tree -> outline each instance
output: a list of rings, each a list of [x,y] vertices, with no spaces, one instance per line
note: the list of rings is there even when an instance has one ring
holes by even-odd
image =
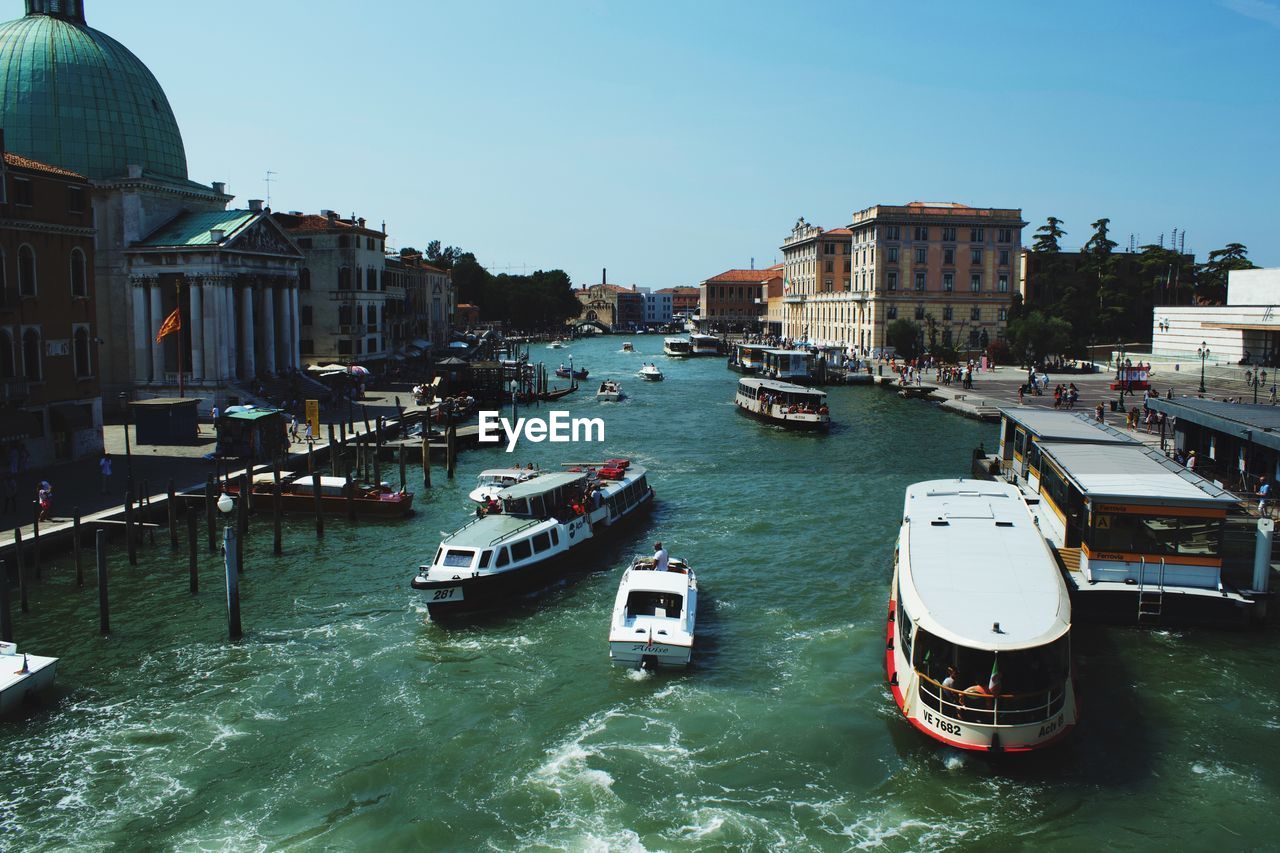
[[[1068,233],[1060,228],[1063,222],[1055,217],[1049,215],[1045,225],[1036,230],[1032,251],[1040,253],[1060,253],[1060,239]]]
[[[1195,278],[1195,264],[1188,266],[1186,257],[1174,249],[1152,244],[1141,246],[1136,262],[1140,283],[1152,305],[1183,305],[1181,294],[1184,288],[1194,288]]]
[[[459,259],[468,254],[456,246],[449,246],[442,249],[441,241],[433,240],[428,243],[425,257],[433,264],[444,269],[452,269]]]
[[[1198,266],[1196,276],[1196,291],[1200,301],[1212,304],[1225,304],[1227,293],[1228,275],[1231,270],[1256,269],[1256,265],[1247,258],[1247,248],[1242,244],[1233,242],[1222,248],[1210,252],[1206,263]]]
[[[917,348],[921,332],[920,326],[914,322],[906,319],[898,319],[889,323],[885,332],[885,339],[888,345],[894,347],[898,356],[905,358],[914,358],[917,354]]]
[[[1017,320],[1009,323],[1007,329],[1007,337],[1013,356],[1020,362],[1033,362],[1047,356],[1062,354],[1067,350],[1072,338],[1072,328],[1069,322],[1060,317],[1047,318],[1041,311],[1033,310]]]
[[[1108,237],[1109,218],[1101,218],[1090,225],[1095,231],[1084,246],[1081,264],[1081,272],[1085,279],[1080,290],[1085,291],[1093,289],[1095,296],[1096,313],[1087,327],[1093,337],[1101,337],[1108,340],[1114,337],[1129,338],[1126,319],[1134,295],[1131,288],[1117,276],[1115,260],[1111,253],[1117,244]],[[1077,349],[1086,343],[1083,339],[1084,329],[1078,327],[1075,343]]]

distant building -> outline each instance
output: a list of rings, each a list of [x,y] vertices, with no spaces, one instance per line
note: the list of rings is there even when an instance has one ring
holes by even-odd
[[[448,344],[449,326],[453,313],[454,296],[450,272],[429,263],[421,253],[403,252],[386,256],[384,274],[387,286],[387,317],[393,357],[411,349],[422,350],[424,342],[436,348]]]
[[[464,329],[475,327],[480,321],[480,309],[476,305],[468,303],[460,303],[456,305],[454,316],[454,322],[456,327]]]
[[[767,284],[775,280],[782,282],[782,269],[778,266],[763,270],[745,269],[735,269],[727,270],[702,282],[700,286],[699,327],[709,330],[722,331],[757,331],[763,319]]]
[[[1209,365],[1247,363],[1275,368],[1280,362],[1280,268],[1228,271],[1227,306],[1158,306],[1153,311],[1153,331],[1152,358],[1157,361],[1186,362],[1184,369],[1192,369],[1200,363],[1199,350],[1208,349],[1206,361]]]
[[[659,293],[670,293],[672,298],[672,310],[673,320],[686,319],[697,315],[699,309],[700,291],[699,287],[678,286],[660,290]]]
[[[848,228],[827,229],[807,223],[801,216],[783,245],[784,296],[782,310],[782,334],[791,338],[827,343],[848,343],[849,323],[854,313],[854,298],[850,293],[851,261],[851,232]]]
[[[580,287],[575,293],[583,307],[575,324],[599,324],[611,330],[626,330],[643,327],[645,320],[645,296],[634,285],[630,288],[604,283]]]
[[[387,324],[388,298],[385,279],[384,232],[367,226],[364,218],[342,219],[331,209],[316,215],[294,211],[276,216],[303,254],[304,260],[298,275],[301,296],[300,327],[300,354],[307,362],[348,364],[381,361],[391,354],[392,348]],[[401,301],[404,297],[402,289],[394,293],[395,301]]]
[[[673,293],[668,289],[645,294],[645,306],[644,323],[645,327],[667,325],[673,321]]]
[[[100,454],[103,447],[98,347],[101,340],[96,314],[97,286],[94,273],[94,233],[89,182],[79,174],[5,151],[0,134],[0,277],[0,447],[25,447],[31,465]]]

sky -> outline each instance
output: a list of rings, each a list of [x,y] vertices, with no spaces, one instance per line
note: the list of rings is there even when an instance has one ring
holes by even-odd
[[[1280,3],[1260,0],[1163,0],[1159,2],[756,2],[454,2],[298,0],[174,4],[171,0],[85,0],[87,23],[121,41],[149,66],[166,92],[182,130],[192,179],[227,181],[239,207],[266,194],[269,169],[273,209],[315,212],[328,208],[387,225],[390,246],[423,248],[432,238],[471,251],[494,273],[563,268],[577,285],[608,281],[656,288],[696,283],[728,268],[770,265],[798,216],[828,228],[845,226],[862,207],[922,200],[1023,209],[1025,244],[1050,214],[1066,221],[1066,247],[1082,245],[1095,218],[1110,217],[1113,238],[1124,248],[1184,229],[1186,249],[1200,256],[1231,241],[1244,243],[1259,266],[1280,266],[1280,168]],[[19,0],[1,0],[12,18],[23,13]]]

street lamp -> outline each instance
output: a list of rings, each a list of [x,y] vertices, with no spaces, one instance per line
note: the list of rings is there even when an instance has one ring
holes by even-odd
[[[1207,342],[1202,341],[1197,353],[1201,361],[1201,375],[1199,389],[1199,393],[1203,394],[1206,393],[1205,380],[1205,361],[1210,354],[1210,350],[1207,345]]]
[[[223,540],[224,571],[227,590],[228,612],[228,629],[230,640],[235,641],[241,639],[242,631],[238,587],[238,576],[241,556],[235,523],[231,523],[230,514],[235,507],[235,501],[225,491],[220,494],[215,504],[218,510],[226,517],[228,522],[224,527]]]
[[[1116,345],[1116,349],[1117,371],[1116,375],[1119,394],[1117,409],[1120,413],[1126,411],[1124,403],[1126,388],[1128,381],[1124,369],[1125,362],[1124,355],[1124,344],[1122,340],[1118,339]]]
[[[1255,371],[1253,375],[1251,383],[1253,391],[1253,402],[1255,406],[1258,402],[1258,389],[1264,382],[1259,371]]]

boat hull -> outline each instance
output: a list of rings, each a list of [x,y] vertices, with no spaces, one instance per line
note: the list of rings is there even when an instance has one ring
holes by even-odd
[[[28,666],[31,671],[24,676],[18,676],[14,671],[21,668],[23,661],[23,654],[0,656],[0,665],[7,670],[4,674],[7,683],[0,691],[0,715],[5,715],[18,710],[27,702],[51,686],[55,678],[58,659],[32,655],[27,656]]]
[[[743,374],[755,374],[759,372],[759,368],[754,365],[749,365],[738,362],[730,361],[728,364],[729,369],[735,372]]]
[[[811,415],[782,416],[778,417],[762,412],[754,410],[739,401],[735,401],[735,406],[739,412],[757,421],[797,431],[818,432],[824,432],[829,428],[830,416]]]
[[[401,495],[397,493],[384,500],[365,497],[358,497],[352,500],[357,518],[401,518],[412,514],[413,493]],[[312,494],[281,493],[281,511],[288,514],[315,514],[315,500]],[[327,515],[338,515],[347,513],[347,498],[321,495],[322,511]],[[255,489],[252,498],[254,511],[271,511],[272,492]],[[229,494],[238,495],[238,489],[227,489]]]
[[[609,644],[609,654],[613,664],[631,668],[636,668],[648,662],[654,663],[661,667],[686,667],[691,660],[692,646],[669,643],[658,643],[638,642],[634,640],[611,640]]]

